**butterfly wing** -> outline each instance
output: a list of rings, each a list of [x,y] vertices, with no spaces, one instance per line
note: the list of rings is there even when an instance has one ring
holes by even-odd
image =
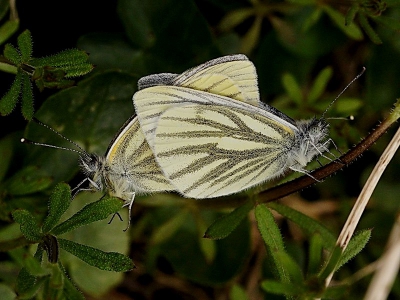
[[[170,86],[155,86],[138,92],[134,96],[134,101],[140,125],[151,149],[154,151],[154,135],[159,117],[167,110],[172,108],[190,104],[207,105],[218,105],[242,109],[255,114],[262,114],[296,130],[295,125],[286,121],[268,110],[250,105],[245,102],[239,101],[226,97],[205,92],[182,87]]]
[[[278,120],[242,108],[217,105],[207,105],[189,104],[168,109],[160,116],[155,133],[154,146],[154,152],[157,161],[166,176],[180,193],[186,197],[199,198],[211,198],[235,193],[280,175],[286,170],[287,152],[294,144],[294,130]]]
[[[116,191],[116,195],[121,197],[121,194],[127,191],[133,192],[156,192],[173,190],[173,187],[165,177],[159,167],[139,125],[137,117],[133,117],[121,129],[114,140],[110,144],[109,148],[106,153],[106,160],[107,164],[110,168],[108,178]],[[117,189],[125,189],[126,191],[120,191]]]
[[[257,80],[257,73],[254,65],[244,54],[226,56],[214,59],[188,70],[175,78],[172,82],[172,85],[185,87],[227,97],[253,105],[258,106],[260,101]]]
[[[257,81],[257,75],[256,70],[252,62],[244,55],[240,54],[236,55],[230,55],[214,59],[186,71],[181,74],[166,73],[154,74],[139,79],[138,84],[139,90],[145,89],[153,86],[170,85],[190,88],[228,97],[251,104],[251,105],[258,106],[260,102]]]
[[[254,65],[243,55],[231,55],[212,60],[178,75],[167,73],[150,75],[140,79],[138,84],[140,89],[133,97],[134,106],[144,133],[148,141],[151,148],[153,148],[153,136],[157,120],[161,113],[171,107],[186,104],[183,102],[208,104],[218,102],[221,97],[226,101],[231,99],[247,103],[256,107],[260,106],[259,96],[256,71]],[[207,93],[197,93],[202,91]]]

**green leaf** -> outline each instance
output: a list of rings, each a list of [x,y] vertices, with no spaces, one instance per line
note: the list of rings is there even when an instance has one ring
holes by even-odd
[[[203,218],[201,214],[195,214],[196,227],[198,231],[198,239],[199,247],[207,263],[211,264],[214,260],[216,256],[216,249],[217,251],[216,241],[204,237],[206,231],[208,226],[208,224],[206,224],[206,220]]]
[[[31,241],[37,242],[41,240],[42,236],[41,232],[36,220],[31,213],[25,210],[20,210],[13,211],[12,214],[13,218],[19,225],[20,223],[20,229],[25,238]]]
[[[10,88],[8,92],[1,98],[0,103],[0,113],[3,115],[7,115],[11,113],[14,109],[18,101],[19,96],[21,91],[21,87],[22,79],[21,72],[17,72],[15,79]]]
[[[349,37],[353,39],[358,41],[363,39],[363,35],[362,32],[358,26],[353,23],[346,25],[345,17],[339,12],[329,6],[323,4],[322,8],[328,15],[335,24]]]
[[[301,89],[293,75],[288,73],[285,73],[282,77],[282,83],[284,87],[286,92],[292,100],[298,104],[301,104],[303,98]]]
[[[32,87],[29,75],[25,73],[22,73],[22,111],[24,118],[28,121],[32,119],[34,112],[33,96]]]
[[[205,238],[214,239],[222,239],[228,236],[247,216],[250,211],[254,206],[253,202],[249,201],[248,202],[229,213],[218,219],[208,228],[204,236]]]
[[[59,183],[53,190],[49,202],[49,211],[47,216],[44,221],[42,228],[42,231],[45,233],[49,232],[59,221],[61,217],[68,208],[70,204],[71,198],[71,191],[69,185],[63,183]]]
[[[118,272],[126,272],[131,270],[135,268],[134,264],[130,258],[122,254],[114,252],[105,252],[98,249],[63,239],[59,239],[59,244],[61,248],[67,251],[76,256],[90,265],[102,270]]]
[[[326,67],[320,72],[314,82],[313,86],[312,86],[307,98],[309,104],[310,104],[314,103],[317,99],[321,97],[327,86],[330,79],[331,79],[332,75],[333,72],[331,67]]]
[[[299,297],[299,299],[301,299],[300,295],[305,292],[305,288],[304,287],[289,283],[279,282],[271,280],[266,280],[261,283],[261,288],[266,292],[278,295],[293,296]]]
[[[12,45],[10,44],[6,44],[4,50],[4,55],[6,58],[17,66],[18,66],[22,63],[20,54],[16,48]]]
[[[62,68],[65,72],[65,78],[69,78],[81,76],[85,75],[92,71],[94,66],[92,64],[88,63],[81,63],[83,64],[79,64],[71,66],[67,66]]]
[[[64,275],[59,266],[59,264],[51,264],[50,267],[52,276],[50,278],[50,282],[49,282],[52,289],[56,290],[57,295],[58,294],[62,291],[64,283]],[[52,298],[47,298],[50,299],[54,299]]]
[[[335,246],[323,268],[318,277],[322,280],[325,280],[330,274],[336,270],[338,263],[341,258],[342,252],[342,248],[338,246]]]
[[[75,285],[70,279],[66,273],[66,272],[62,264],[60,263],[59,262],[59,266],[62,271],[63,271],[64,275],[64,294],[66,298],[66,299],[77,300],[85,300],[85,298],[83,294],[78,289]]]
[[[34,276],[35,277],[44,276],[49,274],[48,270],[47,270],[41,265],[41,261],[40,261],[35,257],[42,255],[43,252],[41,248],[39,247],[37,255],[33,256],[29,254],[25,253],[24,257],[23,258],[23,263],[24,267],[28,272],[30,274]]]
[[[361,26],[364,30],[373,43],[378,44],[382,44],[382,41],[378,35],[369,23],[367,17],[363,14],[359,14],[358,17],[359,22]]]
[[[0,283],[0,295],[2,296],[2,300],[13,300],[17,299],[17,296],[13,289],[9,286],[4,283]]]
[[[18,299],[31,299],[37,294],[39,289],[41,288],[43,284],[48,278],[48,276],[37,278],[31,275],[27,272],[25,268],[23,268],[18,275],[17,284],[16,290],[17,290],[18,295]]]
[[[172,217],[163,224],[159,228],[155,230],[150,239],[150,243],[153,245],[156,245],[161,243],[167,240],[173,235],[174,235],[178,228],[180,228],[182,224],[186,221],[188,216],[188,212],[184,210],[179,211],[176,215]]]
[[[323,10],[317,7],[316,7],[307,19],[305,19],[303,24],[302,27],[302,31],[305,32],[306,32],[314,25],[319,21],[322,15]]]
[[[340,258],[340,259],[336,267],[336,271],[354,257],[361,252],[361,250],[365,247],[369,240],[371,236],[371,231],[373,230],[368,229],[370,230],[363,230],[358,233],[352,238],[351,239],[347,247]]]
[[[323,248],[323,240],[320,234],[316,233],[311,236],[309,249],[308,268],[307,272],[309,276],[316,274],[317,274],[320,268],[322,260]]]
[[[16,290],[19,294],[23,294],[25,293],[33,287],[36,281],[36,277],[32,275],[28,272],[26,268],[22,268],[18,274],[16,284]]]
[[[107,218],[109,215],[117,212],[121,209],[122,205],[121,200],[117,198],[109,197],[105,197],[97,201],[89,204],[70,218],[57,226],[50,232],[55,235],[59,235],[84,225]]]
[[[304,277],[302,271],[300,267],[292,257],[284,251],[279,251],[281,252],[276,252],[274,255],[276,259],[275,263],[281,267],[284,271],[284,272],[290,276],[291,280],[290,279],[291,282],[300,284],[304,281]]]
[[[254,8],[241,8],[241,9],[230,11],[225,15],[218,26],[221,31],[228,31],[240,24],[248,18],[255,14]]]
[[[36,67],[43,67],[47,66],[56,67],[71,66],[75,66],[83,64],[88,62],[88,54],[84,51],[77,49],[69,49],[53,55],[45,57],[32,59],[31,64]]]
[[[267,204],[271,208],[292,221],[302,228],[308,235],[312,235],[316,233],[319,233],[324,241],[326,249],[332,249],[336,243],[336,239],[332,233],[323,225],[315,220],[287,206],[285,206],[275,202]]]
[[[358,3],[353,3],[353,4],[348,11],[345,17],[345,25],[347,26],[349,24],[353,23],[354,19],[360,8]]]
[[[16,20],[9,20],[2,24],[0,28],[0,45],[4,43],[6,41],[15,33],[16,33],[19,27],[19,21],[18,19]]]
[[[248,54],[252,52],[258,43],[260,38],[261,29],[263,18],[259,16],[257,16],[254,21],[252,25],[243,37],[241,41],[241,45],[240,50],[241,53]]]
[[[83,228],[64,234],[62,238],[109,252],[117,252],[128,255],[132,239],[130,238],[131,234],[131,230],[125,232],[123,231],[126,227],[126,221],[128,218],[128,210],[124,209],[119,212],[124,221],[121,222],[117,217],[108,225],[109,218],[101,221],[89,224]],[[99,298],[123,281],[123,273],[117,273],[100,270],[89,265],[77,257],[61,250],[61,262],[68,270],[68,275],[76,286],[83,292]],[[78,194],[71,203],[70,207],[62,218],[67,218],[77,212],[85,205],[99,199],[99,193],[91,193],[83,192]],[[133,225],[131,229],[136,228]],[[146,227],[146,232],[149,227]]]
[[[339,285],[335,286],[331,286],[327,288],[326,289],[323,294],[322,293],[321,299],[345,299],[348,297],[344,297],[346,292],[348,291],[349,287],[348,285]]]
[[[29,30],[26,30],[20,34],[17,39],[19,51],[20,51],[21,55],[22,62],[28,62],[32,55],[32,51],[33,47],[31,34]]]
[[[5,183],[5,187],[8,193],[16,196],[21,195],[25,195],[37,192],[44,190],[49,187],[53,180],[49,177],[44,176],[40,169],[34,166],[28,166],[15,174]]]
[[[364,101],[358,98],[354,98],[344,97],[339,99],[338,99],[335,104],[335,109],[338,113],[345,114],[351,114],[358,110],[359,109],[364,105]]]
[[[248,295],[247,295],[245,290],[240,286],[236,284],[234,284],[231,288],[230,292],[229,297],[230,300],[247,300],[249,299]]]
[[[44,278],[38,281],[37,280],[36,276],[31,275],[27,269],[27,268],[23,267],[20,271],[17,277],[16,286],[16,290],[19,295],[20,300],[21,299],[29,299],[33,297],[37,292],[44,280]],[[35,259],[40,262],[42,261],[42,255],[43,251],[41,247],[38,247],[34,256]]]
[[[282,265],[280,261],[281,257],[276,255],[281,252],[285,252],[283,241],[278,227],[276,224],[273,216],[269,209],[263,204],[258,204],[255,209],[255,215],[258,227],[264,242],[271,255],[273,261],[276,269],[282,282],[290,282],[290,278],[289,275]]]

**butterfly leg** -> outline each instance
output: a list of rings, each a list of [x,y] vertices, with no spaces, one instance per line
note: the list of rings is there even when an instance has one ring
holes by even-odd
[[[340,154],[340,155],[344,155],[343,154],[331,138],[329,139],[328,139],[326,143],[328,142],[331,143]]]
[[[293,167],[289,167],[291,170],[297,172],[302,173],[312,178],[313,179],[317,182],[322,182],[322,181],[317,179],[313,176],[306,170],[302,169],[298,169]]]
[[[132,207],[134,202],[135,196],[135,192],[132,192],[132,196],[130,201],[124,202],[126,203],[122,206],[124,207],[128,206],[128,223],[127,227],[122,231],[127,231],[129,229],[131,221],[131,215]]]
[[[337,146],[332,139],[328,139],[323,145],[325,146],[326,143],[331,143],[340,154],[340,155],[344,155],[343,154]],[[345,165],[346,164],[342,162],[339,157],[338,157],[328,150],[327,150],[335,159],[335,161],[341,164]]]
[[[72,199],[73,200],[79,192],[84,191],[89,191],[93,192],[93,189],[89,188],[80,188],[80,186],[87,181],[89,181],[93,186],[96,190],[100,190],[103,189],[99,186],[93,181],[89,178],[86,178],[80,182],[76,187],[71,190],[71,192],[74,192],[75,190],[77,191],[73,194]]]
[[[121,216],[117,211],[116,214],[115,212],[108,223],[109,224],[111,224],[116,215],[119,217],[120,221],[124,221],[123,220]]]

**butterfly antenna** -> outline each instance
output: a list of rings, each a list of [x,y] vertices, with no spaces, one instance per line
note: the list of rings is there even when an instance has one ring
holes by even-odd
[[[325,118],[328,120],[341,120],[354,121],[355,119],[356,118],[352,115],[350,115],[346,117],[333,117]]]
[[[33,121],[42,126],[48,129],[63,139],[67,141],[79,149],[79,150],[63,147],[48,144],[36,142],[23,138],[21,140],[22,143],[26,143],[34,145],[41,146],[58,149],[63,150],[65,150],[77,153],[81,155],[89,156],[89,154],[81,147],[76,143],[70,139],[66,137],[48,125],[42,122],[36,118],[32,118],[32,122]]]
[[[41,146],[58,149],[63,150],[65,150],[77,153],[83,155],[81,154],[85,155],[88,153],[84,152],[74,149],[72,149],[64,147],[58,146],[42,143],[36,142],[23,138],[21,138],[21,143],[25,143],[34,145]]]
[[[346,85],[344,89],[338,94],[332,102],[331,102],[323,113],[321,117],[322,118],[324,117],[327,112],[336,101],[348,88],[351,85],[359,78],[363,75],[367,68],[363,67],[362,71]]]

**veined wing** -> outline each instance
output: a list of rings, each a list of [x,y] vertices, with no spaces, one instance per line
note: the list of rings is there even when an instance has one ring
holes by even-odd
[[[117,178],[122,175],[135,186],[135,192],[155,192],[160,191],[173,190],[173,187],[165,177],[155,160],[154,156],[148,144],[140,127],[137,116],[127,121],[120,132],[116,136],[115,140],[111,142],[109,148],[106,153],[106,161],[111,168],[110,172],[110,176]]]
[[[284,120],[270,111],[239,101],[226,97],[206,92],[195,90],[189,88],[173,86],[155,86],[138,91],[133,97],[135,108],[142,129],[151,148],[154,152],[154,135],[159,117],[167,110],[172,108],[190,104],[207,105],[218,105],[243,109],[250,113],[263,115],[284,125],[292,128],[292,130],[297,130],[295,125]]]
[[[238,55],[230,55],[214,59],[186,71],[179,75],[170,73],[153,74],[140,79],[138,83],[139,90],[154,86],[167,85],[180,86],[224,96],[256,106],[260,104],[256,70],[253,64],[245,55],[240,54]]]
[[[232,194],[258,184],[281,174],[288,168],[286,164],[288,151],[294,142],[294,132],[291,127],[281,122],[258,113],[254,113],[241,108],[216,105],[200,105],[191,104],[170,108],[160,116],[155,134],[155,158],[166,176],[180,193],[186,197],[199,198],[209,198]]]
[[[256,106],[260,103],[256,70],[253,64],[244,54],[226,56],[214,59],[186,71],[174,79],[172,84],[176,86],[180,86],[224,96]]]

